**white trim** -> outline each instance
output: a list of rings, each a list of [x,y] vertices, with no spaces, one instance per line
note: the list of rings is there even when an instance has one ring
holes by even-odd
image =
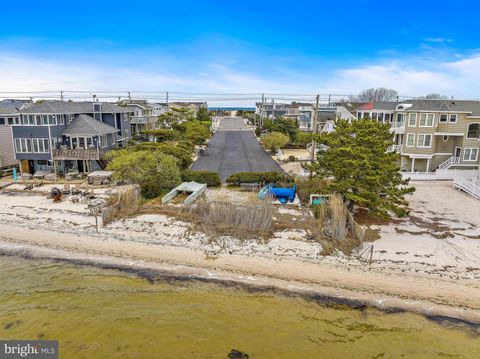
[[[447,132],[434,132],[434,135],[437,136],[444,136],[457,137],[461,137],[465,136],[465,133]]]
[[[440,113],[438,122],[439,124],[442,123],[447,123],[448,125],[449,119],[449,114],[445,113]],[[442,116],[445,116],[446,117],[445,121],[442,121]]]
[[[417,125],[417,121],[418,115],[419,114],[411,112],[413,113],[408,113],[408,118],[407,123],[408,121],[408,127],[416,127]],[[413,126],[410,122],[411,120],[411,117],[413,114],[415,118],[413,122]]]
[[[435,123],[435,113],[429,112],[424,112],[426,113],[421,113],[419,119],[418,123],[418,127],[428,127],[426,128],[434,127]],[[428,121],[429,114],[430,115],[432,115],[432,123],[431,125],[427,125]],[[422,117],[422,115],[425,115],[425,125],[421,125]]]
[[[479,139],[480,141],[480,137],[468,137],[468,135],[469,129],[471,125],[476,124],[480,126],[480,122],[471,122],[473,123],[469,123],[467,127],[467,131],[465,135],[465,139],[470,140],[474,140]]]
[[[477,147],[472,147],[474,148],[468,147],[467,147],[463,149],[463,153],[462,160],[466,162],[475,162],[478,160],[478,156],[480,149]],[[469,159],[466,159],[465,160],[466,150],[470,150]],[[472,150],[474,150],[476,154],[474,159],[470,159],[471,158]]]
[[[407,156],[412,159],[414,158],[417,159],[428,159],[433,157],[433,155],[421,154],[420,154],[403,153],[401,154]]]
[[[454,156],[456,157],[461,157],[462,151],[462,147],[460,146],[455,146],[454,151]],[[457,148],[460,149],[459,155],[457,156]]]
[[[415,147],[415,137],[416,139],[415,133],[408,133],[406,134],[405,143],[406,147],[413,147],[411,148]],[[413,135],[413,144],[411,145],[408,144],[408,139],[409,135]]]
[[[433,137],[432,134],[427,134],[419,133],[417,137],[417,141],[416,146],[418,148],[431,148],[432,146]],[[430,138],[430,144],[427,146],[425,146],[425,144],[427,136],[431,137]],[[422,145],[419,145],[420,137],[420,136],[424,136],[423,138]]]

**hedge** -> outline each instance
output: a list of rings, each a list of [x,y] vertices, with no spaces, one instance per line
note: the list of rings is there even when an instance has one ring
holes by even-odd
[[[219,174],[215,172],[207,171],[198,171],[186,170],[181,173],[182,181],[194,181],[200,183],[206,183],[208,187],[212,187],[221,185],[221,180]]]
[[[258,183],[262,182],[269,183],[273,183],[285,181],[289,182],[290,181],[289,177],[281,173],[274,171],[270,172],[243,172],[235,173],[229,176],[225,181],[230,184],[251,183]]]

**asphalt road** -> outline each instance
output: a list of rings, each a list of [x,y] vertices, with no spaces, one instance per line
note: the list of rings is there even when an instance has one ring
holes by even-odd
[[[205,155],[199,157],[192,167],[193,170],[202,170],[218,172],[223,183],[230,174],[240,172],[254,172],[275,171],[284,172],[281,168],[260,145],[254,135],[251,129],[246,126],[242,118],[223,118],[218,129],[209,143]]]

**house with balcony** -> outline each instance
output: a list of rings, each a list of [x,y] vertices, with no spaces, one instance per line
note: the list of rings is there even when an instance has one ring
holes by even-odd
[[[309,132],[314,130],[318,132],[333,130],[335,121],[339,119],[352,120],[356,117],[341,103],[322,104],[318,107],[316,120],[317,122],[317,128],[313,130],[313,121],[315,113],[315,105],[312,103],[292,102],[291,104],[281,103],[274,103],[273,101],[270,103],[256,103],[256,113],[264,118],[273,119],[280,117],[286,117],[297,121],[298,127],[301,131]]]
[[[480,101],[462,100],[426,100],[414,99],[401,102],[383,102],[366,104],[357,108],[356,113],[359,118],[370,118],[381,122],[390,124],[394,143],[393,150],[401,154],[400,158],[402,171],[409,172],[431,172],[437,169],[445,170],[450,169],[475,169],[479,167],[480,127]]]
[[[416,100],[398,104],[395,112],[397,117],[401,116],[404,123],[402,158],[402,170],[414,172],[414,171],[429,172],[439,169],[477,169],[479,165],[480,137],[480,101],[454,100]]]
[[[47,173],[53,172],[58,175],[64,175],[68,173],[85,173],[105,167],[104,158],[106,151],[116,147],[122,147],[131,137],[130,116],[131,110],[126,107],[110,103],[90,102],[55,101],[42,101],[29,104],[17,111],[18,121],[12,125],[12,134],[15,157],[21,164],[20,169],[23,174],[34,174],[40,171]]]
[[[126,105],[132,111],[131,118],[131,133],[138,133],[143,130],[153,129],[155,127],[158,120],[158,117],[168,111],[168,107],[167,104],[155,103],[150,103],[146,100],[131,100],[126,102],[122,102],[122,105]]]

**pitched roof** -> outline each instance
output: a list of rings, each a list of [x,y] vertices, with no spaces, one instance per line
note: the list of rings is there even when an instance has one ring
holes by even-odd
[[[479,116],[480,112],[480,101],[476,100],[456,100],[446,99],[434,100],[426,99],[420,100],[409,100],[403,101],[398,105],[404,104],[408,104],[413,105],[406,110],[411,111],[447,111],[470,112]]]
[[[16,113],[19,108],[20,108],[25,104],[29,102],[28,100],[7,99],[5,99],[1,101],[0,102],[0,114],[12,114]]]
[[[480,101],[476,100],[463,100],[441,99],[436,100],[432,99],[413,99],[409,100],[405,100],[400,102],[370,102],[357,107],[356,111],[380,110],[393,111],[400,105],[412,105],[404,109],[407,111],[427,111],[440,112],[444,111],[459,112],[470,112],[475,115],[480,115]]]
[[[109,125],[99,121],[95,119],[90,116],[84,114],[80,114],[75,116],[74,120],[69,124],[63,134],[69,136],[86,136],[105,135],[118,132],[115,128]]]
[[[88,101],[76,102],[71,101],[49,100],[46,100],[35,103],[27,104],[25,109],[18,111],[21,113],[58,113],[71,114],[94,113],[93,108],[94,102]],[[123,106],[120,106],[112,103],[104,102],[95,102],[97,104],[101,105],[101,113],[119,113],[130,112],[131,110]]]

